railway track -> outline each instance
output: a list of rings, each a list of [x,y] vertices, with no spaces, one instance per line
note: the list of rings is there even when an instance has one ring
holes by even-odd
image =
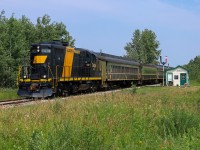
[[[29,102],[33,101],[33,99],[15,99],[13,100],[8,100],[0,101],[0,106],[13,105],[17,105]]]
[[[18,106],[20,105],[27,104],[33,102],[31,103],[42,102],[53,100],[56,100],[53,98],[48,98],[46,99],[20,99],[6,100],[0,101],[0,107]],[[101,94],[107,92],[117,91],[117,89],[113,90],[105,91],[101,91],[92,93],[87,93],[83,94],[83,95],[79,93],[77,94],[73,94],[69,96],[65,97],[59,97],[62,99],[67,99],[71,97],[88,96],[86,95],[95,94]]]
[[[0,101],[0,106],[12,106],[21,105],[26,103],[35,102],[37,101],[38,102],[42,100],[48,101],[51,100],[56,100],[53,98],[49,98],[51,99],[46,100],[48,99],[20,99],[8,100]],[[100,91],[92,93],[87,93],[83,94],[83,95],[79,93],[80,94],[75,94],[68,96],[70,97],[76,96],[75,97],[86,95],[84,96],[92,94],[98,94],[107,93],[120,91],[122,89],[117,89],[119,88],[105,91]],[[136,88],[151,86],[149,87],[157,87],[161,85],[159,84],[153,84],[155,85],[150,85],[140,86]],[[65,99],[68,97],[61,97]]]

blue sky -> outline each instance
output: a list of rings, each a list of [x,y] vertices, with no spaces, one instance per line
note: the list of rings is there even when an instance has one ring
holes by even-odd
[[[168,56],[170,65],[174,66],[187,64],[191,59],[200,54],[200,0],[28,0],[1,0],[0,10],[5,10],[7,17],[10,17],[13,12],[17,18],[18,18],[24,15],[31,19],[34,24],[37,18],[47,14],[51,17],[52,21],[63,22],[72,36],[76,39],[75,46],[88,49],[99,52],[101,50],[106,53],[122,56],[126,53],[124,47],[128,41],[130,42],[133,32],[137,29],[143,30],[146,28],[155,32],[157,36],[157,39],[160,43],[160,48],[162,51],[162,56]]]

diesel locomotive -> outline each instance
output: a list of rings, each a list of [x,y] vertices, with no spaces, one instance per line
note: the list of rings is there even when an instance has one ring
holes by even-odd
[[[157,65],[153,65],[141,64],[135,61],[122,57],[103,53],[99,53],[91,51],[86,49],[69,47],[67,43],[62,42],[58,41],[54,41],[50,42],[47,42],[32,44],[30,50],[30,65],[26,66],[26,65],[19,67],[18,78],[18,95],[24,97],[42,98],[49,97],[55,95],[61,96],[65,96],[71,93],[74,93],[82,91],[95,91],[102,88],[109,88],[113,86],[130,86],[132,82],[136,84],[151,83],[161,83],[163,78],[163,73],[162,66]]]

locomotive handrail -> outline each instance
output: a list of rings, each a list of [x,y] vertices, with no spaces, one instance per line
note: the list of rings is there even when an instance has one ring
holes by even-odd
[[[56,86],[58,86],[58,69],[59,65],[56,65],[56,79],[55,77],[56,82]]]
[[[20,77],[22,68],[21,64],[18,68],[18,74],[17,79],[17,83],[16,84],[18,88],[19,85]]]
[[[49,65],[48,64],[48,69],[50,72],[52,76],[52,80],[53,86],[52,88],[55,88],[54,82],[53,78],[54,80],[54,76],[51,69]]]
[[[18,70],[17,83],[18,81],[17,86],[21,80],[22,78],[23,82],[25,80],[29,80],[27,79],[31,80],[34,80],[35,82],[35,79],[31,79],[30,76],[32,73],[31,68],[35,68],[34,67],[27,65],[20,65]],[[50,81],[53,80],[54,76],[54,75],[49,65],[47,66],[48,74],[47,72],[47,77],[46,81]],[[27,78],[23,78],[23,75],[27,76],[25,77]],[[39,81],[41,79],[40,77]],[[52,77],[49,76],[51,75]]]

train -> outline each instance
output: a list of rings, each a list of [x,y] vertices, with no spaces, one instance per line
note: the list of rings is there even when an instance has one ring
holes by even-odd
[[[137,62],[127,58],[104,53],[100,52],[95,52],[87,49],[70,47],[67,42],[55,41],[49,42],[43,42],[39,43],[31,44],[30,49],[30,64],[21,66],[19,68],[17,80],[18,86],[18,90],[17,94],[22,97],[31,98],[42,98],[51,97],[56,95],[61,96],[67,96],[73,93],[89,91],[93,92],[102,89],[115,87],[113,86],[126,87],[131,86],[131,84],[162,83],[163,79],[163,69],[161,65],[143,64]]]

